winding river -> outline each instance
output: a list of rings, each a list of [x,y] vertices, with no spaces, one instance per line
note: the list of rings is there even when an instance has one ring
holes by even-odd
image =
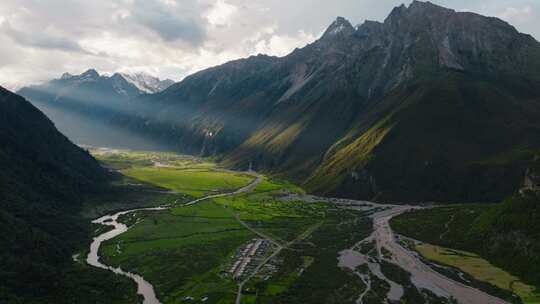
[[[86,262],[90,265],[99,268],[109,270],[117,274],[123,275],[132,279],[137,285],[137,290],[138,294],[142,295],[144,299],[144,304],[159,304],[160,302],[156,296],[153,286],[140,275],[124,271],[119,267],[108,266],[100,262],[99,249],[102,243],[108,240],[110,240],[130,229],[126,225],[118,221],[120,216],[138,211],[155,211],[167,209],[169,207],[158,207],[154,208],[135,209],[116,213],[117,214],[103,216],[91,222],[94,223],[113,227],[113,229],[94,238],[90,246],[90,253],[88,254]]]
[[[125,276],[133,280],[137,285],[137,290],[138,294],[143,295],[143,304],[161,304],[156,295],[153,286],[140,275],[122,270],[120,267],[115,267],[106,265],[100,261],[99,250],[103,242],[110,240],[128,231],[129,227],[118,221],[120,216],[139,211],[157,211],[170,209],[172,206],[163,206],[165,207],[141,208],[123,211],[110,215],[105,215],[91,222],[94,223],[112,227],[113,229],[97,236],[93,240],[90,246],[90,251],[86,260],[87,264],[95,267],[111,271],[117,274]],[[235,195],[251,191],[262,181],[262,176],[252,172],[244,172],[256,178],[248,185],[233,192],[211,195],[191,201],[182,206],[190,206],[205,200],[215,198]]]
[[[428,289],[440,296],[447,298],[453,296],[459,303],[468,304],[484,303],[495,304],[506,304],[506,302],[469,286],[464,285],[438,273],[425,264],[412,253],[398,243],[388,222],[391,218],[416,207],[408,206],[382,205],[372,203],[349,200],[334,200],[335,203],[341,204],[346,203],[345,207],[362,211],[371,210],[375,211],[371,216],[373,220],[374,230],[370,236],[349,249],[342,251],[339,260],[339,267],[349,268],[354,272],[358,265],[367,264],[372,272],[381,279],[387,281],[391,287],[387,294],[388,299],[398,301],[403,295],[403,287],[389,280],[382,274],[378,263],[367,255],[362,254],[357,250],[360,244],[374,241],[378,257],[399,266],[411,274],[411,281],[418,288]],[[156,295],[153,286],[140,275],[124,271],[120,268],[106,265],[100,262],[99,250],[102,243],[112,239],[128,231],[129,227],[119,221],[120,216],[139,211],[157,211],[170,209],[174,204],[169,206],[133,209],[103,216],[93,221],[94,223],[112,227],[113,229],[101,234],[93,239],[86,262],[92,266],[110,271],[130,278],[137,284],[138,292],[144,299],[143,304],[161,304]],[[181,206],[189,206],[209,199],[227,196],[231,196],[251,191],[262,181],[262,176],[252,172],[246,172],[256,178],[248,185],[233,192],[211,195],[188,202]],[[368,276],[357,273],[368,287],[358,300],[358,303],[363,303],[363,298],[372,286]],[[380,251],[383,247],[392,254],[390,259],[383,257]]]

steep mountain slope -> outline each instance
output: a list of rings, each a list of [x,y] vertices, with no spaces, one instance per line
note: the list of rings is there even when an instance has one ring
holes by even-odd
[[[469,205],[449,205],[432,208],[421,209],[409,212],[392,219],[392,226],[397,233],[428,243],[454,249],[459,249],[476,253],[487,259],[493,264],[506,270],[531,285],[540,289],[540,157],[535,157],[535,162],[529,167],[520,191],[499,203],[491,206]],[[530,303],[537,303],[538,299],[530,299]],[[524,303],[528,303],[524,298]]]
[[[494,264],[500,265],[513,272],[520,275],[537,286],[540,286],[540,248],[539,244],[540,236],[538,232],[540,228],[540,192],[530,192],[519,195],[515,195],[507,199],[478,218],[471,232],[467,236],[470,243],[475,243],[479,246],[478,251],[483,253],[492,260]]]
[[[386,200],[494,201],[513,193],[533,152],[540,147],[540,44],[529,35],[521,34],[504,21],[471,13],[457,12],[425,2],[414,1],[409,7],[396,7],[383,23],[368,21],[355,28],[346,19],[338,18],[319,40],[282,58],[257,56],[235,61],[194,74],[159,94],[146,96],[136,101],[139,112],[126,123],[132,128],[158,138],[185,152],[224,156],[224,163],[230,166],[247,168],[250,163],[254,168],[288,176],[300,181],[310,190],[320,193]]]
[[[540,158],[536,158],[535,162],[528,168],[523,187],[519,194],[513,195],[478,218],[475,222],[472,231],[466,236],[475,244],[479,244],[479,250],[489,257],[497,264],[501,265],[515,273],[519,273],[539,287],[540,285],[540,186]]]
[[[391,201],[437,200],[442,201],[498,201],[515,190],[531,157],[540,147],[540,44],[530,36],[519,32],[504,21],[467,12],[457,12],[426,2],[414,1],[408,6],[396,7],[383,22],[368,21],[354,28],[345,18],[337,18],[319,40],[282,58],[261,55],[234,61],[195,74],[159,93],[139,96],[130,101],[130,106],[107,111],[116,124],[182,152],[221,156],[225,165],[238,168],[253,168],[295,179],[311,191],[324,194]]]
[[[2,233],[0,239],[0,257],[3,266],[0,270],[0,303],[31,303],[39,298],[42,302],[62,284],[62,275],[71,261],[71,253],[77,242],[86,238],[88,232],[85,225],[75,216],[79,211],[82,196],[100,188],[102,183],[108,180],[108,174],[88,153],[69,142],[42,113],[21,97],[0,87],[0,168],[0,229]]]

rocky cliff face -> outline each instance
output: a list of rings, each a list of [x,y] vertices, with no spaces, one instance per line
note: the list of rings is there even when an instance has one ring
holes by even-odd
[[[524,179],[523,186],[520,190],[521,194],[522,193],[530,191],[540,193],[540,157],[537,156],[535,159],[533,164],[526,170]]]

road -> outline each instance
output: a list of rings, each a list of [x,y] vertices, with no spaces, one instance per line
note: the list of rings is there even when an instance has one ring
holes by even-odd
[[[290,241],[285,244],[281,244],[264,234],[254,229],[248,225],[244,222],[235,214],[236,219],[244,226],[249,230],[261,237],[273,243],[277,247],[273,253],[265,259],[243,280],[238,284],[237,296],[234,304],[241,304],[242,294],[244,285],[252,279],[262,268],[265,265],[275,257],[279,255],[283,249],[285,249],[300,241],[305,239],[311,235],[317,228],[319,228],[322,222],[316,224],[310,227],[296,238],[294,240]]]

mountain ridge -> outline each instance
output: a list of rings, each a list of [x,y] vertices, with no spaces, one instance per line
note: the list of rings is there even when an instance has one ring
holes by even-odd
[[[538,135],[540,67],[540,44],[529,35],[522,34],[503,20],[467,12],[458,12],[426,2],[414,1],[408,6],[395,7],[384,22],[367,21],[355,28],[345,18],[337,18],[318,40],[283,57],[255,56],[234,61],[195,73],[157,94],[139,96],[131,100],[134,110],[117,122],[129,129],[164,143],[181,152],[221,157],[223,164],[235,168],[253,168],[296,180],[315,193],[388,201],[497,201],[516,190],[530,157],[540,146]]]

